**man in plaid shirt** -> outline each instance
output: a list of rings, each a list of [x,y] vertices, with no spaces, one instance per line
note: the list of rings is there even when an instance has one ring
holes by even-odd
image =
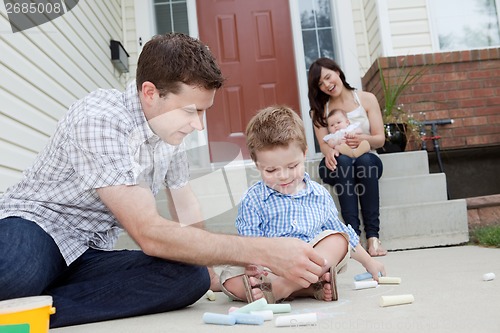
[[[217,280],[212,281],[207,266],[222,264],[240,265],[257,264],[271,268],[274,272],[306,287],[316,282],[325,260],[309,245],[301,240],[288,238],[248,238],[210,233],[200,228],[186,226],[202,221],[199,205],[189,186],[188,162],[182,143],[185,136],[195,130],[203,130],[203,117],[205,110],[212,106],[216,90],[221,87],[224,79],[211,53],[204,44],[186,35],[174,33],[155,37],[145,45],[138,61],[136,80],[122,92],[114,90],[97,90],[73,104],[60,122],[48,145],[37,157],[32,167],[25,171],[23,179],[0,197],[0,300],[39,295],[52,295],[57,312],[51,318],[51,328],[173,310],[185,307],[197,301],[212,286],[219,285]],[[157,210],[155,196],[162,185],[166,186],[171,197],[170,212],[172,220],[161,217]],[[119,233],[124,228],[140,247],[142,251],[112,250]]]

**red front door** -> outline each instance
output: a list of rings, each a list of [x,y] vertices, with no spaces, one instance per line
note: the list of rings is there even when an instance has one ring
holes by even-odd
[[[207,44],[216,57],[226,79],[224,86],[217,92],[214,105],[206,114],[210,154],[212,162],[233,161],[241,149],[244,159],[249,158],[245,143],[244,131],[249,120],[259,109],[272,104],[285,104],[300,112],[292,33],[288,0],[197,0],[197,13],[201,40]]]

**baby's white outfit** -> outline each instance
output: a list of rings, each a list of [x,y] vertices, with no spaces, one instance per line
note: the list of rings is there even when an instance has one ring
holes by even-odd
[[[349,125],[344,129],[337,130],[335,133],[330,133],[323,137],[323,141],[327,142],[331,139],[333,139],[335,143],[335,145],[340,144],[340,142],[344,137],[346,133],[352,132],[359,127],[360,123],[352,123]]]

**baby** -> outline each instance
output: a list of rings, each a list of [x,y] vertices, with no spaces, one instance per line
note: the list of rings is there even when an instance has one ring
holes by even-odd
[[[331,148],[335,149],[342,154],[352,158],[356,158],[371,150],[370,143],[366,140],[362,140],[357,148],[350,148],[345,142],[346,135],[353,134],[358,134],[362,133],[358,123],[350,123],[345,111],[338,109],[333,109],[327,116],[327,126],[329,133],[323,139]]]

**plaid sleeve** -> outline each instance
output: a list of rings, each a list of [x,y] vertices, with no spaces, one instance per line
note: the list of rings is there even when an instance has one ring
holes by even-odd
[[[165,186],[172,189],[176,189],[181,188],[187,184],[190,176],[189,171],[189,164],[187,154],[184,147],[184,144],[180,144],[182,145],[177,146],[172,155],[167,174],[166,173],[165,180]]]
[[[114,117],[104,115],[96,117],[86,117],[75,122],[73,127],[68,130],[69,144],[66,148],[71,162],[76,173],[80,179],[80,187],[83,189],[90,189],[116,185],[132,185],[136,183],[132,168],[133,170],[132,160],[129,152],[128,143],[128,126],[122,121]]]

